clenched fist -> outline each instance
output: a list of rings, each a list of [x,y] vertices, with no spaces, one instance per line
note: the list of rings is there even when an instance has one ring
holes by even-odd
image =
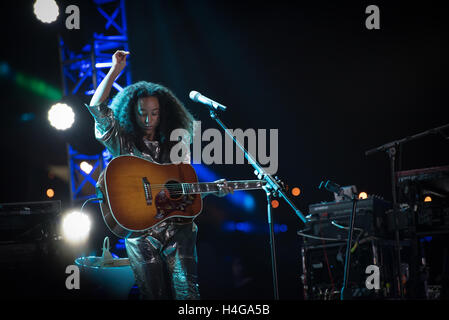
[[[117,72],[119,73],[120,72],[126,67],[126,56],[130,54],[130,52],[121,50],[119,50],[115,52],[112,57],[112,69]]]

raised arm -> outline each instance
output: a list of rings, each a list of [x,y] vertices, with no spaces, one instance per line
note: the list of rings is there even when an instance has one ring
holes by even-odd
[[[108,107],[105,103],[109,96],[113,84],[115,80],[126,65],[126,56],[130,53],[125,51],[116,51],[112,58],[113,62],[111,68],[96,90],[90,102],[90,105],[85,105],[95,120],[95,138],[107,148],[113,156],[119,155],[121,151],[120,138],[118,134],[119,128],[115,119],[113,116],[113,110]]]
[[[112,66],[108,73],[97,88],[90,102],[90,106],[96,106],[103,102],[108,98],[113,84],[115,80],[126,66],[126,56],[130,54],[129,52],[120,50],[116,51],[112,57]]]

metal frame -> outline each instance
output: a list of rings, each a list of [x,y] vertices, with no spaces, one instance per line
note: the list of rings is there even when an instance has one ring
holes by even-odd
[[[106,22],[103,32],[110,35],[94,32],[91,41],[83,47],[80,53],[76,53],[70,50],[60,35],[58,38],[63,92],[65,96],[72,95],[82,92],[86,95],[92,95],[100,82],[106,75],[103,71],[104,68],[109,68],[112,64],[111,55],[117,50],[122,50],[129,51],[125,6],[125,0],[94,0],[97,9],[101,16],[105,18]],[[132,83],[129,65],[115,81],[113,86],[117,91],[121,91],[125,85],[126,86]],[[112,13],[108,13],[112,7],[113,9]]]
[[[99,84],[106,75],[103,69],[108,68],[112,65],[112,54],[117,50],[129,51],[125,6],[125,0],[94,0],[98,12],[105,20],[104,30],[99,33],[94,32],[88,44],[85,45],[79,53],[71,51],[62,38],[58,36],[62,86],[64,96],[81,94],[89,96],[93,95]],[[82,194],[83,187],[88,183],[95,188],[96,180],[93,175],[99,166],[102,172],[112,158],[107,149],[96,155],[85,155],[80,153],[67,144],[67,151],[70,174],[70,198],[72,203],[76,201],[85,200],[96,196]],[[112,85],[118,92],[132,83],[129,62],[127,67],[119,76]],[[80,161],[94,162],[93,168],[90,174],[85,173],[79,166]],[[79,181],[78,176],[84,177]]]
[[[104,159],[103,154],[95,155],[85,155],[80,153],[67,144],[67,152],[69,161],[70,183],[70,199],[72,203],[78,201],[84,200],[92,198],[93,194],[87,195],[82,193],[83,188],[87,183],[92,185],[95,190],[96,184],[96,180],[93,176],[99,166],[100,168],[100,172],[105,168],[104,163]],[[83,161],[88,161],[93,167],[90,173],[85,172],[80,168],[79,163]],[[77,179],[77,172],[82,178],[81,180]]]

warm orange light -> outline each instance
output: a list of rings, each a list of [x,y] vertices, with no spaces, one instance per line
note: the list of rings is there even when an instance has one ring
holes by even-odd
[[[359,199],[367,199],[368,196],[366,192],[361,192],[359,195]]]
[[[51,189],[47,189],[46,193],[47,197],[51,198],[54,197],[55,192],[54,191],[54,190],[50,188]]]
[[[278,208],[279,206],[279,201],[277,200],[272,200],[271,202],[271,206],[274,208]]]
[[[426,196],[424,200],[424,202],[431,202],[432,200],[433,199],[429,196]]]
[[[299,196],[301,191],[300,192],[300,188],[296,187],[294,187],[291,192],[293,196]]]

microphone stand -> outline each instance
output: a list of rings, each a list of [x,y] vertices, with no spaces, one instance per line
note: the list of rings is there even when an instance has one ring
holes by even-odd
[[[395,229],[396,256],[397,268],[396,267],[398,285],[399,293],[399,298],[404,298],[404,290],[401,277],[401,255],[400,251],[401,249],[399,235],[397,192],[396,181],[396,172],[395,167],[397,148],[403,146],[401,145],[405,143],[431,134],[439,133],[443,135],[442,130],[446,128],[449,128],[449,124],[441,126],[420,133],[387,143],[378,147],[369,150],[365,152],[366,156],[370,155],[379,151],[385,151],[389,157],[390,163],[390,177],[391,181],[393,205],[393,209]],[[445,139],[449,139],[449,137],[445,135]]]
[[[277,271],[275,249],[275,242],[272,219],[271,206],[271,200],[275,197],[283,198],[290,206],[300,219],[305,223],[309,222],[302,213],[287,196],[279,179],[273,177],[265,171],[249,152],[245,149],[235,137],[218,117],[215,108],[207,105],[209,109],[211,118],[215,120],[218,124],[232,139],[235,143],[242,151],[245,157],[248,161],[255,169],[254,174],[268,183],[263,187],[267,195],[267,218],[269,226],[271,259],[273,279],[274,297],[275,300],[279,300],[279,294],[277,276]]]
[[[344,274],[343,283],[340,295],[341,300],[345,300],[347,296],[349,296],[346,292],[348,285],[349,273],[350,269],[351,257],[351,250],[353,235],[354,225],[356,213],[357,203],[357,196],[354,194],[352,194],[352,198],[345,194],[342,188],[338,185],[328,180],[325,184],[323,180],[318,188],[321,189],[324,185],[324,188],[331,192],[333,192],[341,196],[346,200],[352,200],[353,204],[352,208],[352,212],[350,218],[349,225],[347,242],[345,259]]]
[[[348,283],[349,274],[351,259],[351,250],[353,235],[354,224],[356,212],[357,200],[357,196],[353,194],[352,199],[353,203],[352,212],[350,218],[349,226],[347,243],[346,250],[345,263],[344,272],[343,285],[341,291],[341,295],[340,293],[341,300],[345,300],[347,295],[346,291]],[[343,197],[348,200],[352,200],[348,196],[343,194]]]

